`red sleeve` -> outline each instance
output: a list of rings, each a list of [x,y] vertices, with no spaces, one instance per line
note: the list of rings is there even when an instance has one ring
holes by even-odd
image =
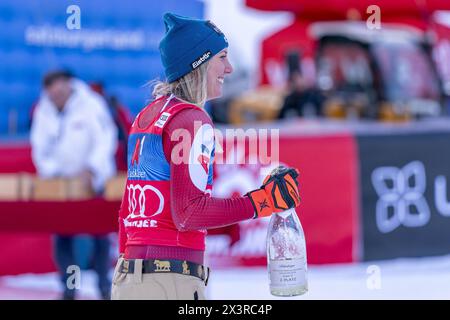
[[[191,158],[187,156],[195,144],[205,150],[205,154],[200,156],[202,160],[213,158],[211,148],[203,148],[200,141],[193,137],[202,129],[194,130],[203,125],[213,125],[205,111],[193,109],[184,109],[177,114],[164,126],[163,139],[164,154],[170,165],[171,175],[170,188],[172,216],[174,222],[178,229],[182,231],[215,228],[221,227],[252,218],[254,214],[254,210],[250,200],[247,196],[228,199],[214,198],[197,186],[207,184],[208,176],[208,168],[212,168],[211,162],[204,164],[205,172],[193,170],[193,166],[199,167],[200,163],[196,163],[197,156],[190,160],[180,161],[171,156],[173,150],[182,154],[184,159]],[[188,134],[179,139],[175,139],[178,135],[173,133],[180,129]],[[185,143],[181,149],[180,143]]]

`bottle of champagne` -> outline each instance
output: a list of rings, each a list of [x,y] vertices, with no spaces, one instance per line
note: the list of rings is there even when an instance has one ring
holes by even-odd
[[[271,294],[277,296],[294,296],[303,294],[308,291],[307,276],[307,265],[306,246],[304,234],[300,221],[297,216],[295,209],[290,209],[283,212],[272,214],[270,222],[267,237],[267,254],[269,278],[269,283]]]

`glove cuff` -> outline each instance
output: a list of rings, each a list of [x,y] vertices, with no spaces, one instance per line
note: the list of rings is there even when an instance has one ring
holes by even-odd
[[[252,204],[255,211],[255,215],[254,218],[269,216],[273,213],[273,209],[270,200],[267,196],[266,190],[262,189],[257,189],[246,194],[249,198],[250,199]]]

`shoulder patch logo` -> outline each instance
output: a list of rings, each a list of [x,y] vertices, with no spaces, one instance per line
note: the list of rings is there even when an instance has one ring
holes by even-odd
[[[201,152],[202,152],[197,159],[206,173],[207,175],[209,172],[209,168],[208,168],[210,160],[209,154],[209,150],[203,143],[201,146]]]
[[[214,150],[214,130],[211,124],[207,123],[201,125],[196,132],[193,140],[191,149],[189,153],[189,176],[195,187],[203,192],[206,190],[208,181],[208,175],[211,174],[211,170],[212,150]]]
[[[197,160],[198,160],[207,175],[209,172],[208,167],[210,159],[209,157],[204,155],[200,155]]]
[[[155,126],[158,127],[163,128],[165,124],[168,120],[171,115],[171,114],[167,112],[163,112],[157,121],[156,120]]]

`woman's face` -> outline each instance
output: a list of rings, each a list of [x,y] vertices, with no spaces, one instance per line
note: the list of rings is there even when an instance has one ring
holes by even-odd
[[[232,73],[233,69],[227,57],[228,53],[227,49],[224,49],[213,57],[211,59],[208,64],[207,77],[207,98],[208,100],[220,97],[222,94],[222,88],[224,80],[225,75]]]

